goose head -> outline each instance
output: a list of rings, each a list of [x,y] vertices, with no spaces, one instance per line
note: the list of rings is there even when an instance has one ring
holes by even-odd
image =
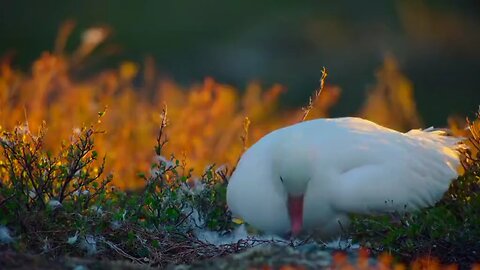
[[[275,153],[273,157],[273,171],[278,172],[279,175],[277,180],[284,192],[285,200],[291,227],[291,232],[294,236],[299,235],[303,228],[304,210],[304,199],[309,191],[308,187],[312,176],[312,171],[310,159],[312,154],[298,143],[290,141],[280,145],[276,148],[279,152]]]
[[[312,161],[316,154],[313,149],[305,145],[303,136],[286,136],[284,130],[279,132],[273,132],[273,134],[262,139],[251,147],[244,153],[230,179],[227,190],[227,203],[234,216],[240,217],[256,228],[263,231],[283,236],[287,234],[297,235],[306,228],[309,220],[304,218],[305,209],[314,209],[309,204],[313,201],[308,198],[316,197],[312,187],[313,167],[319,165]]]

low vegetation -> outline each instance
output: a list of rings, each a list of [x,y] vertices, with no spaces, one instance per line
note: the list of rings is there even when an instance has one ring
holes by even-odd
[[[139,175],[145,183],[142,191],[128,193],[111,186],[112,175],[104,175],[105,160],[95,150],[94,138],[105,135],[98,123],[74,133],[68,142],[64,142],[59,153],[55,155],[44,149],[42,143],[47,129],[42,125],[38,133],[32,133],[28,125],[19,126],[12,131],[2,131],[0,143],[2,150],[0,168],[1,249],[31,254],[42,254],[53,259],[67,255],[129,260],[136,263],[154,266],[196,262],[200,260],[239,252],[262,242],[251,239],[220,245],[209,243],[197,237],[199,232],[212,231],[219,235],[231,233],[238,225],[232,221],[226,205],[225,194],[229,173],[227,169],[208,167],[201,177],[194,178],[184,162],[173,156],[163,157],[163,149],[168,142],[165,133],[167,126],[166,111],[163,111],[157,142],[154,148],[156,162],[152,163],[150,172]],[[455,181],[446,197],[435,206],[414,214],[377,217],[357,217],[347,237],[378,254],[385,252],[391,254],[401,262],[408,262],[420,257],[431,256],[439,258],[443,263],[454,263],[466,268],[477,260],[480,249],[480,212],[478,147],[480,142],[478,120],[470,124],[471,133],[470,142],[475,152],[469,151],[465,153],[465,174]],[[98,122],[104,117],[101,111]]]
[[[211,230],[227,234],[233,227],[225,202],[227,172],[209,167],[200,178],[194,179],[184,163],[173,156],[165,158],[162,151],[167,141],[162,136],[167,123],[164,117],[155,149],[156,162],[152,163],[150,173],[139,176],[146,182],[143,191],[128,194],[110,185],[112,175],[104,176],[105,158],[100,158],[94,147],[94,139],[101,133],[96,125],[82,129],[73,135],[69,143],[65,142],[59,154],[55,155],[44,149],[42,143],[46,130],[43,126],[37,134],[33,134],[26,125],[15,128],[12,132],[3,131],[0,141],[2,151],[0,165],[0,206],[1,220],[0,247],[4,250],[12,249],[24,253],[43,254],[53,258],[66,255],[82,256],[86,255],[129,260],[148,265],[163,266],[170,264],[186,263],[243,249],[247,245],[217,246],[201,241],[195,237],[195,232],[201,230]]]

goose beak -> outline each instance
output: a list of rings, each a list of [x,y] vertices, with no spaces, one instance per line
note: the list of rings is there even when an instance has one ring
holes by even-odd
[[[301,196],[289,196],[288,199],[288,206],[289,214],[291,222],[291,231],[293,236],[296,236],[301,232],[303,224],[303,202],[304,200],[303,195],[299,195]]]

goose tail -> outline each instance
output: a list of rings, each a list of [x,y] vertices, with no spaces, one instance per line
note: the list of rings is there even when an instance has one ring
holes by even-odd
[[[464,143],[467,138],[463,137],[455,136],[451,130],[447,128],[438,128],[430,127],[422,130],[420,129],[413,129],[406,134],[417,138],[421,138],[427,141],[433,142],[441,145],[450,149],[458,151],[464,150],[468,148],[466,144]]]

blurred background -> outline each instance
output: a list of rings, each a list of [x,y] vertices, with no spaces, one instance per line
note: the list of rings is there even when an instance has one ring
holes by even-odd
[[[156,63],[160,74],[183,84],[202,81],[205,76],[211,76],[219,81],[243,88],[249,81],[258,80],[264,84],[279,83],[289,88],[282,101],[286,106],[297,106],[304,103],[311,91],[317,87],[321,66],[327,66],[329,73],[328,82],[339,86],[343,89],[341,101],[332,110],[332,116],[351,115],[359,110],[369,86],[375,82],[374,72],[381,65],[385,54],[391,54],[398,60],[400,69],[413,82],[415,99],[420,114],[428,125],[443,125],[447,116],[455,113],[468,114],[475,110],[480,101],[480,2],[475,0],[455,1],[442,0],[426,1],[298,1],[281,0],[203,1],[168,0],[156,1],[94,0],[76,1],[24,1],[2,0],[0,12],[1,53],[14,53],[14,64],[25,70],[44,51],[53,49],[59,26],[68,19],[75,20],[77,26],[67,44],[67,50],[76,47],[84,30],[95,25],[110,27],[111,35],[104,53],[93,60],[83,72],[88,74],[128,59],[139,62],[150,54]]]
[[[97,114],[109,106],[102,122],[106,135],[95,140],[100,153],[107,153],[107,169],[116,173],[116,184],[126,188],[139,186],[138,172],[148,170],[153,155],[152,149],[161,119],[159,115],[164,103],[168,104],[171,123],[168,130],[170,140],[164,156],[174,153],[199,173],[211,163],[234,165],[244,149],[271,130],[300,121],[309,96],[319,85],[322,65],[329,71],[325,88],[308,119],[321,117],[360,116],[398,130],[432,126],[448,126],[461,132],[464,116],[471,116],[477,111],[480,99],[480,2],[476,0],[454,1],[441,0],[429,1],[292,1],[288,0],[198,1],[172,0],[154,1],[94,0],[72,1],[24,1],[2,0],[0,6],[0,130],[13,128],[26,120],[30,125],[21,130],[37,128],[45,120],[50,134],[45,143],[46,147],[58,148],[59,141],[79,133],[81,127],[97,121]]]

